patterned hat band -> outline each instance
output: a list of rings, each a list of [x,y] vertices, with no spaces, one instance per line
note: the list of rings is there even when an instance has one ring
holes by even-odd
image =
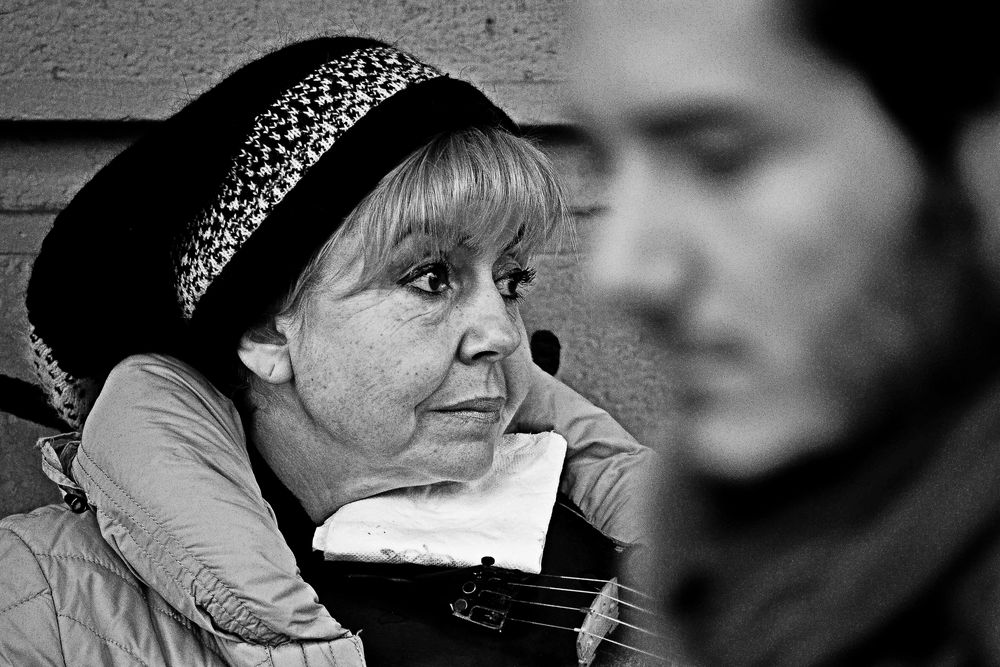
[[[446,75],[392,48],[374,46],[359,49],[325,63],[282,94],[269,108],[255,118],[251,132],[235,157],[213,202],[191,221],[174,250],[177,293],[183,316],[190,319],[202,297],[236,253],[282,200],[334,143],[371,110],[395,94],[414,84]]]

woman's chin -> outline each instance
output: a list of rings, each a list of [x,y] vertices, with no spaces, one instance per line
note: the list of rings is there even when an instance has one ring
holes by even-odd
[[[440,471],[447,476],[447,481],[468,482],[478,480],[488,473],[491,468],[499,435],[496,439],[484,441],[480,440],[458,443],[451,449],[447,461],[440,462],[445,469]]]

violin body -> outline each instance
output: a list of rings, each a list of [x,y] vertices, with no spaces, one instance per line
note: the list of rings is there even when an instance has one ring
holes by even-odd
[[[467,599],[473,568],[450,569],[413,565],[383,565],[325,562],[317,566],[309,580],[319,587],[320,600],[343,626],[361,634],[368,662],[374,667],[405,666],[489,667],[578,665],[576,644],[584,613],[559,607],[586,608],[592,603],[600,584],[584,585],[585,593],[548,590],[552,588],[580,588],[535,575],[512,573],[517,599],[500,630],[490,618],[483,625],[463,618],[463,613],[455,613],[455,601]],[[542,559],[542,573],[608,580],[615,575],[618,554],[615,544],[594,529],[563,502],[556,502]],[[640,664],[611,644],[601,645],[593,665]],[[525,622],[519,619],[530,619],[567,628],[559,629]]]

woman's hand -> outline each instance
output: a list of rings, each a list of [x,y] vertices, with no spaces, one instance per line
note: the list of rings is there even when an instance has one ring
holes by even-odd
[[[606,412],[531,362],[529,391],[508,428],[508,432],[539,432],[553,430],[562,435],[568,442],[567,460],[560,488],[582,511],[590,523],[607,536],[620,544],[649,543],[648,506],[659,477],[659,457],[650,449],[640,444]]]

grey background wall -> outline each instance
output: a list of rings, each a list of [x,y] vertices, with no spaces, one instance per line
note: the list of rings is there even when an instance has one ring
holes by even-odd
[[[34,257],[53,218],[87,179],[127,144],[246,61],[290,41],[324,33],[364,34],[390,41],[453,74],[473,80],[523,124],[529,126],[555,160],[566,181],[579,231],[579,246],[538,258],[540,284],[523,308],[527,329],[552,328],[565,346],[559,377],[611,412],[643,441],[658,447],[667,440],[668,378],[663,375],[666,359],[624,326],[620,317],[595,300],[584,263],[590,230],[600,223],[605,204],[602,177],[592,168],[586,147],[572,128],[564,101],[566,12],[571,0],[338,0],[281,0],[273,2],[218,2],[199,0],[0,0],[0,268],[0,373],[31,379],[25,344],[24,291]],[[42,476],[33,442],[47,430],[7,415],[0,415],[0,516],[58,499],[53,487]],[[87,257],[81,257],[78,265],[67,268],[67,289],[73,289],[72,274],[87,270]],[[69,327],[102,327],[102,322],[66,322]]]

